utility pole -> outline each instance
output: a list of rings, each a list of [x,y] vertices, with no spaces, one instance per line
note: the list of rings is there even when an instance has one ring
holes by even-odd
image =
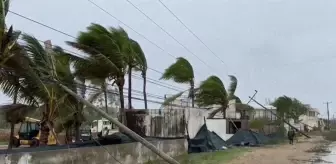
[[[330,123],[329,110],[329,104],[333,103],[331,102],[326,102],[323,104],[326,104],[327,108],[327,115],[328,119],[327,126],[328,130],[330,130]]]

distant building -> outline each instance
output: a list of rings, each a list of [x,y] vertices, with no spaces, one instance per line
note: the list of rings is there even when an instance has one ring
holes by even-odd
[[[261,119],[276,120],[277,118],[275,114],[277,113],[276,107],[269,105],[265,106],[268,109],[266,109],[258,107],[260,108],[254,108],[254,111],[251,117],[249,118],[252,119]]]

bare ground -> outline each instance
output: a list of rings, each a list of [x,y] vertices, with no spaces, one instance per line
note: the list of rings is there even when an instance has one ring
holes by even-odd
[[[324,140],[322,136],[313,136],[309,139],[299,139],[298,143],[294,143],[294,145],[285,144],[268,147],[257,148],[238,157],[230,161],[229,164],[306,164],[314,162],[314,157],[315,153],[309,150],[312,150],[321,144]]]

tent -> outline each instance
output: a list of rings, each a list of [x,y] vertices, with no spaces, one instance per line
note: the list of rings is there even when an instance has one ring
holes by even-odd
[[[188,136],[188,153],[192,153],[207,152],[221,150],[226,149],[226,145],[225,141],[214,132],[210,132],[207,127],[205,123],[200,129],[196,135],[193,139],[190,139]]]
[[[229,145],[238,146],[254,146],[263,145],[268,143],[272,140],[269,137],[264,135],[260,133],[255,132],[251,130],[246,130],[240,129],[230,138],[225,142]]]

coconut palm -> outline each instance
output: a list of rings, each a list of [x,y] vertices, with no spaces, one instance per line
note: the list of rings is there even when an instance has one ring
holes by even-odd
[[[23,46],[30,60],[29,63],[33,73],[30,73],[29,76],[23,78],[20,82],[29,93],[39,102],[42,115],[41,124],[41,131],[40,144],[42,145],[47,144],[50,129],[53,129],[55,120],[62,111],[75,111],[75,107],[77,100],[73,97],[61,89],[54,81],[56,80],[63,83],[63,82],[70,88],[74,90],[76,89],[70,69],[69,65],[65,64],[70,60],[62,52],[60,48],[52,49],[45,48],[41,45],[37,39],[32,36],[24,34],[21,39],[26,43]]]
[[[178,57],[180,58],[177,58],[176,62],[169,66],[165,71],[161,78],[162,79],[169,80],[173,80],[174,82],[183,84],[188,83],[190,86],[189,92],[189,96],[187,97],[191,98],[192,102],[192,107],[194,107],[194,102],[195,98],[194,94],[195,90],[194,83],[194,73],[192,65],[190,64],[188,60],[182,57]],[[181,92],[176,94],[170,97],[165,100],[164,105],[166,105],[170,103],[182,95],[185,91],[183,91]]]
[[[131,39],[130,38],[132,55],[129,55],[128,58],[128,81],[129,79],[128,85],[129,83],[128,90],[128,101],[130,109],[132,106],[132,69],[135,69],[135,71],[140,71],[143,79],[143,92],[145,109],[147,110],[147,103],[146,84],[146,80],[147,66],[147,62],[146,57],[141,47],[138,42],[135,41]]]
[[[121,117],[120,118],[123,123],[126,123],[126,118],[124,112],[124,101],[123,88],[125,81],[125,76],[127,69],[127,60],[130,54],[132,56],[132,50],[129,37],[127,33],[124,29],[111,27],[108,29],[100,25],[96,24],[92,24],[87,28],[87,32],[81,32],[77,38],[75,42],[66,42],[70,45],[86,53],[90,56],[89,59],[91,66],[87,69],[85,74],[88,76],[95,77],[99,79],[106,79],[113,80],[113,84],[117,85],[119,90],[120,102],[121,107],[120,112]]]
[[[15,53],[11,53],[14,51],[11,49],[15,48],[16,42],[18,39],[20,35],[20,33],[19,31],[15,31],[13,30],[13,26],[10,26],[7,31],[6,29],[7,29],[5,21],[6,15],[7,15],[9,6],[10,0],[1,0],[0,3],[0,30],[1,28],[0,35],[0,43],[1,41],[0,48],[0,64],[1,66],[7,62],[10,58],[12,58]]]
[[[222,81],[216,76],[211,76],[201,83],[196,94],[196,101],[199,106],[204,107],[212,107],[215,105],[219,105],[220,107],[214,110],[209,114],[208,118],[213,118],[217,113],[221,111],[223,114],[223,118],[227,117],[226,116],[226,112],[225,112],[228,106],[229,101],[231,100],[235,100],[236,104],[236,108],[238,112],[240,112],[242,117],[246,117],[248,113],[252,111],[253,109],[254,108],[246,104],[243,104],[239,98],[235,94],[235,93],[237,86],[237,79],[234,75],[229,75],[231,82],[227,91]]]
[[[211,107],[215,105],[219,105],[220,107],[209,114],[208,118],[213,118],[218,112],[222,111],[223,113],[223,118],[225,118],[225,111],[228,105],[229,100],[228,99],[228,94],[222,81],[216,76],[211,76],[206,79],[207,80],[202,81],[195,95],[196,99],[195,99],[198,106],[203,107]]]

